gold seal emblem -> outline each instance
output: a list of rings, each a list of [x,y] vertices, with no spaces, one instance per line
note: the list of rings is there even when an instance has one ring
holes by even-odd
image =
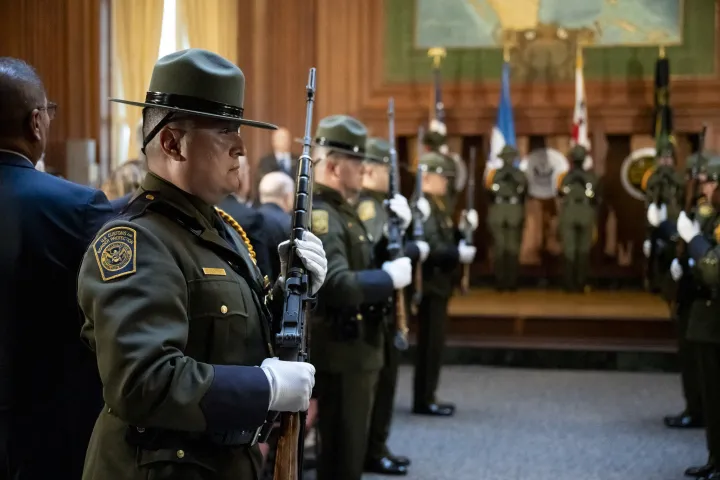
[[[711,205],[706,203],[704,203],[698,206],[698,214],[702,217],[708,217],[712,215],[713,211],[713,209]]]
[[[108,281],[120,277],[132,274],[136,272],[136,232],[133,228],[121,226],[112,228],[103,233],[97,238],[93,244],[93,248],[96,260],[103,280]]]
[[[316,235],[323,235],[328,233],[329,227],[328,212],[324,210],[313,210],[311,217],[311,228],[312,232]]]
[[[359,204],[358,209],[358,215],[360,219],[364,222],[373,218],[375,218],[376,214],[375,204],[374,204],[373,200],[365,200]]]

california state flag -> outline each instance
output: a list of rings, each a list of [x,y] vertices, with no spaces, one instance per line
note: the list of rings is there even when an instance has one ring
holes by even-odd
[[[578,48],[576,59],[575,88],[575,94],[576,96],[573,117],[573,124],[571,144],[584,146],[588,150],[590,150],[590,144],[588,136],[588,121],[584,82],[583,71],[583,65],[582,50]]]

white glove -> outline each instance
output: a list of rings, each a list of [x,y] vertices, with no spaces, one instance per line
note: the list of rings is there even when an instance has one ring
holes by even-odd
[[[676,282],[682,277],[683,273],[682,267],[679,262],[679,261],[676,257],[672,262],[670,267],[670,271],[671,277]]]
[[[276,357],[264,359],[261,367],[268,379],[270,386],[270,399],[269,410],[280,412],[296,412],[308,410],[313,387],[315,383],[315,368],[311,363],[282,361]]]
[[[467,245],[465,240],[461,240],[458,245],[459,259],[460,263],[464,264],[468,264],[472,263],[476,254],[476,247]]]
[[[414,241],[417,246],[419,250],[419,255],[420,255],[419,259],[420,263],[422,263],[426,260],[428,256],[430,251],[430,247],[428,243],[424,241]]]
[[[393,283],[394,289],[398,290],[407,287],[412,281],[412,266],[409,257],[401,257],[396,260],[384,262],[381,269],[386,272],[391,278]]]
[[[470,211],[464,210],[462,211],[459,226],[459,230],[465,230],[468,224],[473,232],[478,228],[479,221],[478,212],[474,209],[468,210]]]
[[[654,203],[649,205],[647,212],[647,219],[651,226],[656,227],[661,223],[667,219],[667,209],[665,203],[659,207]]]
[[[652,244],[650,240],[646,239],[643,243],[642,249],[643,253],[646,258],[649,258],[651,253],[652,248]]]
[[[693,258],[689,258],[688,261],[688,266],[691,268],[695,266],[695,262]]]
[[[313,295],[318,291],[324,282],[327,272],[327,258],[321,240],[310,231],[303,232],[303,240],[296,240],[296,253],[309,273],[310,283],[310,294]],[[291,242],[287,240],[278,245],[278,252],[281,264],[281,276],[286,279],[288,255],[289,255]]]
[[[683,210],[678,217],[677,224],[677,230],[680,236],[686,243],[690,243],[693,238],[700,233],[700,227],[698,221],[691,221]]]
[[[429,202],[425,197],[422,197],[417,200],[416,204],[416,208],[418,209],[421,214],[423,222],[427,221],[431,213],[431,208]]]
[[[401,227],[404,232],[410,224],[412,220],[412,212],[406,198],[400,194],[396,194],[393,198],[388,201],[388,205],[389,209],[397,215],[401,221]]]

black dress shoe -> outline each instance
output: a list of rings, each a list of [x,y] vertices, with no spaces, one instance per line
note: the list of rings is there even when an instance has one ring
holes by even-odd
[[[401,466],[408,466],[412,463],[411,462],[409,458],[404,456],[398,456],[390,454],[388,454],[387,457],[388,458],[395,463]]]
[[[700,480],[720,480],[720,471],[716,470],[712,472],[705,477],[704,477]]]
[[[408,471],[408,467],[405,465],[400,465],[388,457],[382,457],[384,458],[374,460],[366,461],[364,471],[368,473],[375,473],[385,475],[389,475],[400,476],[407,475]]]
[[[665,416],[663,420],[665,425],[670,428],[680,428],[685,429],[698,428],[702,428],[704,425],[704,423],[699,417],[690,415],[686,412],[680,413],[682,414],[671,416]]]
[[[706,477],[711,474],[716,473],[716,469],[714,464],[710,463],[702,466],[694,467],[690,467],[685,470],[684,475],[691,477],[702,478]]]
[[[455,405],[451,404],[442,404],[432,403],[425,405],[415,405],[413,409],[413,413],[422,415],[439,416],[452,416],[455,412]]]

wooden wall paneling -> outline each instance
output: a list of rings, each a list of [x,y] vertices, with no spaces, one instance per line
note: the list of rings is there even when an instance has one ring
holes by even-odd
[[[655,140],[652,135],[646,134],[636,134],[631,136],[630,141],[630,151],[633,152],[642,148],[655,148]]]
[[[0,55],[19,58],[34,66],[44,83],[49,100],[57,102],[59,106],[56,118],[52,124],[46,154],[46,165],[63,173],[66,169],[65,144],[68,139],[89,138],[99,140],[101,129],[101,101],[100,54],[101,42],[106,41],[101,35],[101,0],[68,0],[62,1],[46,0],[0,1]]]

